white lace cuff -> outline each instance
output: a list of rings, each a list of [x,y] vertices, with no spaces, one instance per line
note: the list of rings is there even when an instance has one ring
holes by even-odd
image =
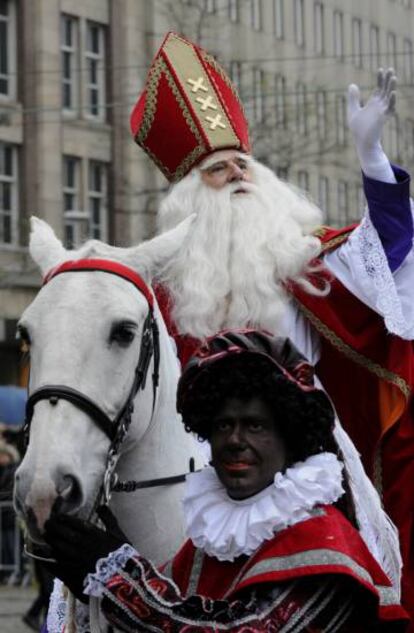
[[[383,316],[387,331],[403,338],[408,326],[404,317],[401,303],[394,277],[389,267],[388,261],[379,236],[367,212],[361,223],[354,233],[354,237],[357,241],[360,261],[361,266],[368,278],[368,282],[372,283],[376,291],[376,302],[378,312]]]
[[[96,564],[96,571],[87,575],[84,582],[85,586],[84,593],[90,596],[102,597],[105,586],[109,579],[123,568],[128,560],[134,556],[137,556],[137,552],[130,544],[124,544],[119,548],[112,552],[105,558],[99,559]]]

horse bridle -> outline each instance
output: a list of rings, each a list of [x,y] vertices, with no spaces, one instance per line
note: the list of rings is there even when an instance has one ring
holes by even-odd
[[[124,265],[114,261],[99,259],[82,259],[66,262],[49,271],[43,282],[43,286],[56,276],[65,272],[100,271],[116,275],[132,283],[145,298],[148,305],[148,311],[143,328],[139,357],[130,391],[125,403],[113,420],[92,400],[80,391],[64,385],[45,385],[33,392],[27,400],[24,433],[28,441],[35,405],[42,400],[47,400],[54,406],[61,400],[66,400],[87,414],[111,441],[103,480],[102,489],[95,506],[99,504],[101,496],[104,504],[108,504],[112,492],[131,492],[138,489],[184,482],[187,473],[139,482],[135,481],[122,482],[118,480],[114,471],[118,460],[120,448],[128,432],[131,423],[135,397],[140,390],[145,388],[150,362],[154,358],[154,365],[152,377],[153,391],[152,415],[155,407],[159,377],[160,352],[158,327],[154,314],[154,299],[146,283],[136,272]],[[194,460],[190,459],[190,472],[194,471]]]

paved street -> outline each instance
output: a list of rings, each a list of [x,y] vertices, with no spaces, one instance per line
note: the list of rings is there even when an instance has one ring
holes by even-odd
[[[36,594],[35,588],[14,587],[0,586],[0,629],[1,633],[30,633],[31,629],[23,623],[21,617],[33,600]]]

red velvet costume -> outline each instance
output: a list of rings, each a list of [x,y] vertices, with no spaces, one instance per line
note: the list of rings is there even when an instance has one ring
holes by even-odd
[[[290,289],[296,298],[298,307],[311,322],[321,336],[321,357],[316,369],[317,374],[333,401],[341,421],[360,452],[365,468],[382,496],[385,508],[399,529],[404,566],[403,577],[403,603],[414,612],[414,424],[412,413],[412,391],[414,383],[414,358],[412,342],[389,334],[386,330],[382,318],[352,295],[336,278],[332,281],[330,293],[325,297],[315,297],[295,288]],[[163,316],[171,335],[175,338],[181,363],[185,364],[198,344],[194,338],[178,335],[171,317],[171,307],[166,290],[158,286],[155,290]],[[346,239],[353,227],[338,231],[325,228],[319,234],[325,252],[336,248]]]
[[[314,517],[281,531],[249,557],[241,556],[233,562],[221,562],[204,554],[188,541],[164,570],[165,576],[159,572],[146,560],[138,556],[129,559],[120,574],[113,575],[106,584],[102,605],[106,618],[126,631],[148,630],[173,633],[227,631],[249,633],[261,631],[275,632],[283,629],[289,623],[288,631],[316,632],[325,630],[357,633],[378,631],[378,622],[382,625],[381,631],[405,631],[406,615],[399,605],[389,581],[369,552],[358,533],[337,509],[330,505],[317,508]],[[175,583],[171,583],[167,577],[171,575]]]

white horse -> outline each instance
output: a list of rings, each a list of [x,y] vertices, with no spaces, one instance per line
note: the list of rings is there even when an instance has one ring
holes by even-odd
[[[96,404],[112,421],[128,399],[138,361],[144,324],[148,311],[147,299],[129,280],[101,271],[70,271],[53,277],[41,290],[22,316],[18,327],[23,343],[30,347],[30,394],[48,385],[61,385],[81,393]],[[94,421],[92,415],[67,399],[50,397],[34,403],[28,449],[16,475],[15,502],[28,527],[30,540],[42,546],[42,529],[59,497],[60,511],[86,517],[90,516],[103,482],[110,440]],[[154,402],[152,379],[155,358],[151,360],[145,385],[135,396],[132,420],[127,436],[121,446],[116,472],[121,480],[151,480],[188,472],[190,458],[194,457],[198,468],[203,462],[198,443],[185,430],[176,411],[175,402],[179,367],[175,351],[155,301],[154,316],[158,325],[160,348],[159,383]],[[112,494],[110,505],[122,529],[139,551],[156,562],[166,561],[184,539],[181,505],[182,484]],[[169,233],[130,249],[115,248],[96,241],[88,242],[77,251],[66,251],[49,226],[41,220],[33,218],[30,248],[31,255],[43,274],[68,260],[105,257],[130,267],[148,280],[152,268],[156,268],[180,246],[191,222],[187,221]]]

